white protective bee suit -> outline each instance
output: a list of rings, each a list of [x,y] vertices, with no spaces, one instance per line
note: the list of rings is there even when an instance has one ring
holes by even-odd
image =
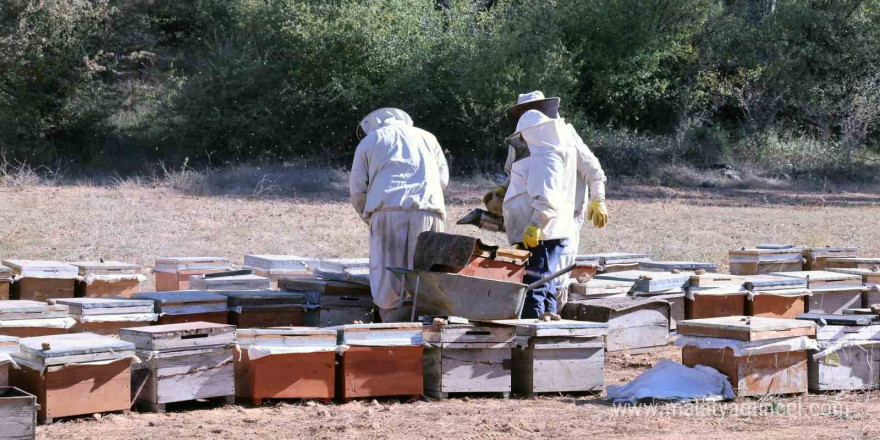
[[[443,192],[449,181],[448,165],[441,148],[435,137],[427,131],[414,127],[410,116],[398,109],[383,108],[369,114],[360,125],[366,135],[357,146],[350,176],[350,197],[352,205],[361,217],[370,227],[370,285],[374,302],[380,309],[384,320],[392,316],[399,300],[400,281],[385,269],[391,267],[412,268],[416,241],[419,234],[425,231],[444,231],[445,207]]]

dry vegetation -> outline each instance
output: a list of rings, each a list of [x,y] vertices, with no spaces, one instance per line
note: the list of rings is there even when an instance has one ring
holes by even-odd
[[[178,175],[178,171],[157,179],[119,180],[100,184],[8,185],[0,188],[6,208],[0,214],[5,229],[0,245],[0,257],[76,260],[102,257],[140,263],[149,267],[157,256],[224,255],[239,263],[245,253],[281,253],[324,257],[367,256],[367,231],[347,202],[345,173],[331,170],[280,171],[250,168],[228,173]],[[39,428],[39,439],[272,438],[409,438],[414,437],[477,438],[608,438],[816,438],[878,438],[880,431],[873,422],[880,416],[879,392],[868,394],[836,394],[807,397],[805,403],[846,403],[849,414],[838,411],[816,417],[794,414],[784,408],[795,399],[744,400],[770,413],[755,417],[616,416],[613,409],[596,396],[556,396],[522,400],[470,399],[402,404],[396,401],[358,402],[335,406],[281,403],[263,408],[240,406],[215,409],[197,405],[166,415],[138,414],[104,416],[100,421],[77,419]],[[864,255],[880,255],[880,195],[860,193],[800,193],[789,190],[766,191],[743,189],[684,190],[634,186],[616,187],[609,189],[611,224],[603,230],[584,228],[581,252],[622,250],[651,252],[657,259],[690,259],[726,263],[726,250],[759,242],[793,242],[809,245],[856,244]],[[627,382],[662,357],[679,358],[679,350],[672,348],[654,355],[610,356],[606,367],[608,384]],[[455,181],[448,194],[449,218],[455,220],[476,205],[490,183],[484,180]],[[479,236],[496,243],[504,241],[501,235],[483,233]],[[451,232],[474,234],[475,229],[451,226]]]

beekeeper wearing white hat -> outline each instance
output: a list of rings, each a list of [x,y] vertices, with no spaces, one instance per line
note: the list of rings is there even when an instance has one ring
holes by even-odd
[[[574,226],[569,237],[569,242],[560,261],[560,268],[573,264],[578,253],[580,233],[585,219],[591,221],[596,228],[603,228],[609,219],[604,200],[606,177],[599,161],[583,141],[571,124],[565,124],[569,131],[577,149],[577,168],[578,182],[575,195]],[[560,99],[556,97],[546,98],[541,90],[518,95],[517,103],[507,110],[513,131],[521,115],[529,110],[537,110],[552,118],[558,118]],[[507,158],[504,168],[506,175],[510,175],[513,163],[529,155],[529,150],[520,136],[510,139]],[[500,212],[499,200],[503,200],[509,184],[509,178],[506,183],[490,191],[484,198],[487,208],[494,212]],[[568,274],[555,279],[561,307],[565,299],[568,281]]]
[[[436,138],[427,131],[414,127],[412,119],[404,111],[393,108],[381,108],[370,113],[359,123],[358,134],[363,137],[356,149],[350,176],[350,200],[356,211],[370,227],[370,285],[374,303],[379,307],[382,320],[386,322],[399,321],[397,308],[401,282],[385,269],[391,267],[412,268],[416,242],[419,234],[426,231],[442,232],[444,228],[445,208],[443,192],[448,183],[449,175],[446,159]]]
[[[509,139],[519,136],[524,140],[529,151],[529,156],[512,164],[509,184],[502,206],[508,240],[512,244],[518,244],[532,252],[525,269],[524,284],[530,284],[559,269],[562,255],[575,226],[574,216],[577,179],[577,149],[564,120],[551,118],[537,110],[528,110],[519,119],[515,132]],[[522,313],[522,318],[539,318],[544,312],[557,313],[556,285],[551,283],[530,291],[527,295]]]

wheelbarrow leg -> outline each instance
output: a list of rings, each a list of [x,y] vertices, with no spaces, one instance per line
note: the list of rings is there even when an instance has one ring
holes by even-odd
[[[416,316],[416,310],[419,290],[420,288],[420,276],[417,274],[415,290],[413,294],[413,302],[410,322],[415,322]]]

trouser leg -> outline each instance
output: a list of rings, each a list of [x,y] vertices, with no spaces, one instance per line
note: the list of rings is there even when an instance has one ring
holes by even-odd
[[[531,255],[526,265],[524,284],[531,284],[560,269],[560,260],[564,246],[561,240],[546,240],[540,242],[537,247],[529,249]],[[521,318],[537,318],[545,312],[557,313],[556,286],[552,281],[536,288],[527,294]]]

